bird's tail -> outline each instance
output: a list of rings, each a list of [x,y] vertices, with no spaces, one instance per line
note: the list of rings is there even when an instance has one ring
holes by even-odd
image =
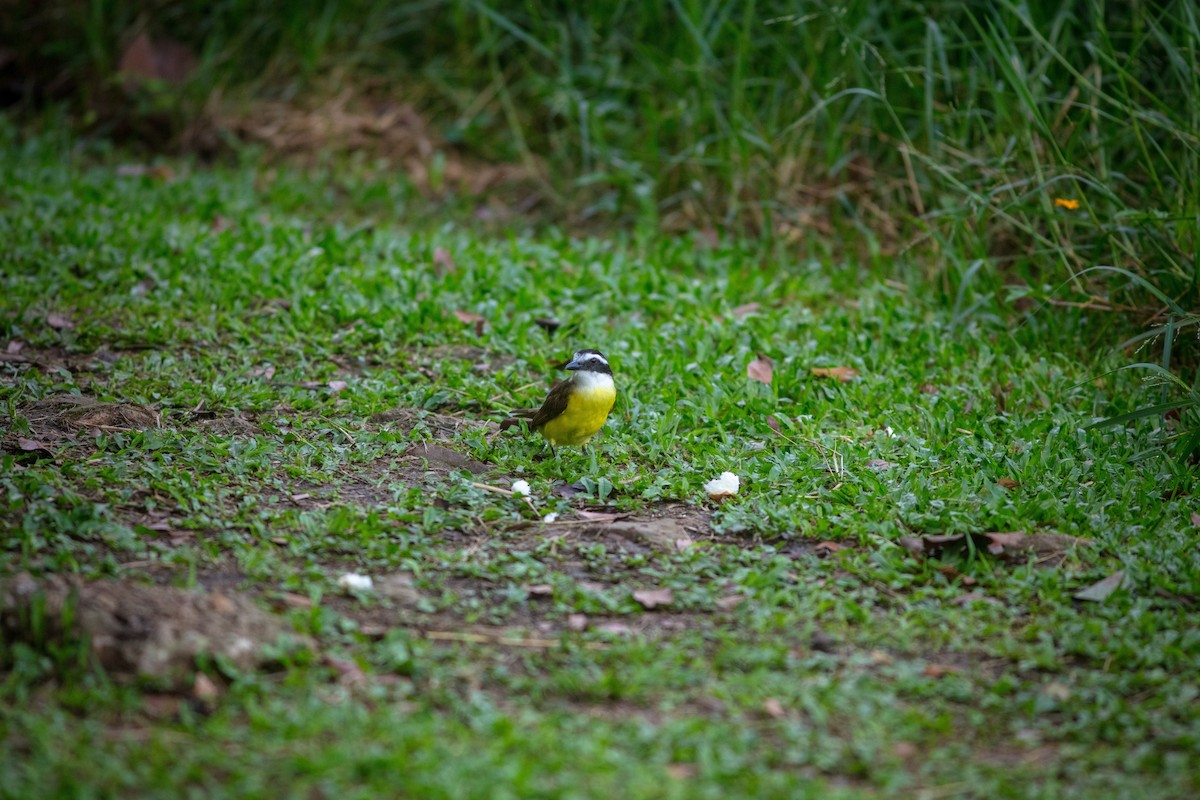
[[[500,430],[502,431],[527,421],[535,416],[537,409],[515,409],[510,412],[510,417],[500,422]]]

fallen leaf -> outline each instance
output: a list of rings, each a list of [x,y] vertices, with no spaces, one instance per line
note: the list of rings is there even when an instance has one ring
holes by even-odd
[[[735,317],[741,318],[749,314],[756,312],[760,309],[760,304],[756,302],[752,302],[733,308],[730,313]]]
[[[552,584],[531,584],[527,589],[527,595],[530,597],[547,597],[552,596],[554,591]]]
[[[359,684],[366,680],[366,675],[356,662],[350,659],[330,655],[326,655],[323,662],[338,673],[338,683],[345,686]]]
[[[439,246],[435,248],[433,255],[433,262],[438,268],[439,274],[450,274],[456,272],[456,265],[449,251],[445,247]]]
[[[44,451],[50,453],[49,448],[42,442],[38,440],[22,437],[18,437],[17,441],[18,445],[22,451],[29,452]]]
[[[563,324],[559,321],[551,318],[543,317],[539,317],[534,320],[535,324],[542,328],[549,334],[554,334]]]
[[[780,432],[781,428],[780,424],[777,418],[773,415],[768,415],[766,419],[767,424],[770,429],[775,432]]]
[[[466,324],[477,324],[486,321],[484,317],[476,313],[462,310],[454,310],[452,313],[458,320]]]
[[[6,352],[9,354],[17,354],[24,348],[25,344],[22,340],[14,339],[9,342],[6,347]]]
[[[1076,600],[1095,602],[1103,602],[1125,583],[1125,574],[1123,570],[1119,570],[1105,578],[1077,592],[1073,596]]]
[[[878,471],[884,471],[897,465],[882,459],[871,459],[866,462],[865,466],[870,469]]]
[[[730,594],[717,599],[714,604],[720,609],[724,611],[731,611],[741,604],[745,599],[743,595],[737,594]]]
[[[1009,477],[1002,477],[995,482],[998,486],[1007,490],[1013,490],[1019,488],[1022,484]]]
[[[181,84],[189,79],[199,64],[199,60],[189,47],[180,42],[165,38],[153,39],[144,31],[131,41],[122,53],[118,66],[118,72],[128,81],[135,83],[154,81],[171,84]]]
[[[818,555],[826,555],[842,551],[847,549],[845,545],[830,541],[823,541],[814,546],[814,552]]]
[[[958,669],[952,666],[932,663],[926,665],[922,673],[924,676],[939,679],[948,675],[957,673]]]
[[[308,493],[298,493],[291,495],[290,499],[295,502],[300,502],[308,499],[312,496]]]
[[[765,714],[774,719],[779,719],[784,717],[786,713],[780,701],[774,698],[767,698],[763,703],[762,707]]]
[[[64,315],[56,313],[49,313],[46,317],[46,323],[52,328],[56,330],[61,330],[74,328],[75,324],[71,319]]]
[[[312,601],[309,597],[295,593],[289,592],[281,592],[279,596],[284,605],[293,608],[312,608]]]
[[[345,390],[348,386],[347,381],[338,380],[328,381],[327,387],[333,391],[338,392]]]
[[[203,672],[198,672],[195,677],[192,689],[192,697],[196,700],[203,702],[210,702],[218,698],[220,693],[218,688],[214,682]]]
[[[811,369],[811,373],[814,377],[823,378],[835,379],[843,383],[848,383],[853,381],[859,374],[856,369],[849,367],[816,367]]]
[[[486,323],[486,319],[480,315],[473,312],[458,310],[452,312],[457,319],[466,324],[473,324],[475,329],[476,337],[482,337]]]
[[[976,602],[984,602],[998,604],[998,601],[979,591],[972,591],[963,594],[951,600],[951,605],[964,606]]]
[[[273,377],[275,373],[275,367],[272,365],[267,365],[263,367],[253,369],[248,373],[250,377],[261,377],[263,380],[270,381]]]
[[[629,516],[627,513],[600,512],[583,509],[579,509],[574,512],[579,518],[600,523],[604,523],[613,522]]]
[[[885,666],[893,663],[893,657],[888,653],[881,650],[873,650],[868,654],[872,664],[878,666]]]
[[[1042,694],[1050,698],[1061,702],[1069,699],[1072,693],[1070,687],[1058,681],[1051,681],[1042,688]]]
[[[747,375],[752,379],[769,385],[772,381],[773,375],[773,363],[771,359],[763,354],[759,353],[755,359],[750,362],[747,367]]]
[[[684,763],[671,763],[666,766],[667,773],[673,778],[679,780],[684,780],[692,778],[698,774],[698,770],[694,764]]]
[[[569,630],[576,632],[584,632],[589,626],[589,619],[586,614],[580,613],[573,613],[568,615],[567,626]]]
[[[214,216],[210,224],[210,231],[219,234],[231,229],[235,227],[235,223],[228,218],[218,214]]]
[[[918,749],[916,745],[907,741],[897,741],[892,746],[892,753],[898,758],[905,760],[911,760],[916,757],[918,753]]]
[[[1191,515],[1191,521],[1194,527],[1200,527],[1200,513],[1192,512]]]
[[[606,622],[597,626],[595,630],[605,633],[616,635],[628,635],[633,633],[633,629],[628,624],[620,622]]]
[[[671,589],[667,588],[661,589],[648,589],[636,590],[632,592],[633,599],[646,609],[651,610],[661,606],[670,605],[673,601],[673,593]]]

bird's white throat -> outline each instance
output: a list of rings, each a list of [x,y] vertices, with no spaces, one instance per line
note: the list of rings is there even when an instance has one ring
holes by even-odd
[[[590,391],[600,389],[616,389],[612,375],[591,371],[577,371],[572,379],[576,387],[584,391]]]

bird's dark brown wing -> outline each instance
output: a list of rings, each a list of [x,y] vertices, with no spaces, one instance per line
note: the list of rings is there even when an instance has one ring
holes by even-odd
[[[529,424],[532,429],[538,429],[562,414],[566,411],[571,390],[571,384],[569,380],[560,382],[553,386],[542,405],[532,417]]]

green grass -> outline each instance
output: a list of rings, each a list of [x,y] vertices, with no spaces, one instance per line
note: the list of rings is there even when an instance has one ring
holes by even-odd
[[[946,290],[915,265],[793,255],[750,242],[650,235],[578,240],[554,231],[484,238],[456,225],[400,228],[376,184],[352,167],[309,173],[172,164],[174,178],[118,177],[119,152],[7,131],[2,177],[3,300],[0,339],[24,341],[29,363],[4,363],[0,394],[7,443],[36,432],[28,404],[59,392],[151,406],[162,427],[50,441],[51,456],[14,447],[1,458],[4,570],[239,589],[269,604],[283,591],[311,598],[315,607],[287,613],[318,645],[259,673],[206,665],[223,690],[215,704],[155,715],[146,687],[104,677],[76,644],[34,636],[0,644],[0,797],[176,796],[186,791],[230,796],[663,797],[1182,797],[1196,792],[1200,724],[1195,689],[1200,643],[1189,609],[1200,593],[1194,469],[1162,450],[1171,430],[1152,419],[1096,429],[1091,423],[1136,409],[1141,379],[1103,346],[1112,332],[1088,310],[1038,307],[1020,316],[969,281]],[[596,451],[549,458],[540,440],[470,431],[443,443],[494,468],[492,476],[413,467],[403,453],[432,430],[369,422],[371,414],[407,406],[484,421],[540,400],[560,360],[582,346],[600,347],[613,361],[621,397]],[[897,544],[904,535],[1015,530],[1057,532],[1092,540],[1057,564],[1004,563],[983,553],[921,560]],[[696,544],[668,554],[537,521],[552,510],[568,521],[580,507],[673,514],[682,503]],[[390,610],[378,597],[344,598],[335,583],[344,571],[411,574],[424,599],[416,609]],[[726,469],[742,477],[739,496],[712,509],[701,485]],[[1129,581],[1103,603],[1074,602],[1072,594],[1121,568]],[[529,480],[537,511],[473,484]],[[674,590],[669,607],[646,612],[630,591],[654,586]],[[253,419],[251,433],[218,435],[200,423],[209,416]],[[775,360],[771,386],[748,380],[745,366],[760,352]],[[366,678],[348,686],[327,656],[353,660]],[[813,367],[857,368],[847,384],[813,378]],[[484,316],[482,333],[452,316],[455,309]],[[822,559],[812,547],[828,539],[847,549]],[[550,315],[565,324],[553,337],[534,321]],[[567,629],[574,612],[593,619],[588,632]],[[582,485],[570,500],[554,492],[561,483]],[[449,252],[455,269],[438,268],[436,248]],[[147,526],[167,517],[175,537]]]

